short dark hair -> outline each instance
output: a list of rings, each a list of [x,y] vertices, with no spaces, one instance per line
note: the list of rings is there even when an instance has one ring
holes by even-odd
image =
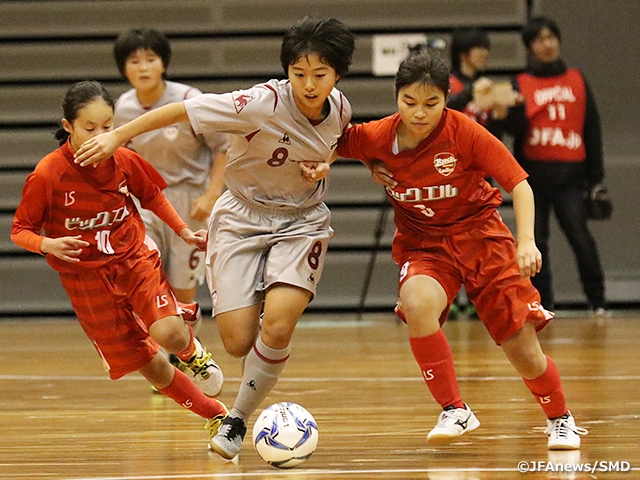
[[[113,99],[104,86],[100,82],[89,80],[76,83],[68,89],[62,104],[63,116],[68,122],[73,123],[78,117],[80,110],[97,98],[102,98],[113,110],[115,105]],[[66,143],[69,134],[63,127],[55,132],[55,137],[59,142],[60,146]]]
[[[531,18],[522,31],[522,39],[524,44],[527,49],[530,49],[530,46],[543,29],[547,28],[557,37],[560,42],[561,38],[561,35],[559,27],[552,19],[542,16]]]
[[[400,91],[403,87],[416,83],[433,86],[439,89],[447,96],[450,88],[450,78],[448,65],[442,57],[435,51],[430,49],[426,49],[409,55],[400,63],[395,79],[395,97],[397,98]]]
[[[319,20],[312,17],[306,17],[288,29],[283,38],[281,46],[280,59],[285,75],[288,76],[288,67],[305,55],[315,53],[336,71],[341,78],[347,74],[352,61],[352,56],[355,49],[355,37],[340,20],[333,18]]]
[[[122,76],[126,78],[125,70],[127,58],[133,53],[141,49],[150,50],[161,57],[165,72],[170,62],[172,53],[170,43],[168,39],[162,32],[151,29],[133,29],[122,34],[117,38],[113,48],[114,57],[118,68]]]
[[[457,71],[460,67],[460,54],[466,54],[473,48],[484,48],[488,50],[490,49],[490,41],[487,32],[478,28],[467,28],[454,30],[451,41],[450,53],[452,69]]]

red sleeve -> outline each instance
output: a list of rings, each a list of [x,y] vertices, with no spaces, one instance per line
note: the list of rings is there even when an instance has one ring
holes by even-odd
[[[42,254],[41,249],[41,244],[44,237],[40,235],[46,214],[47,202],[46,196],[47,192],[46,180],[39,175],[37,171],[32,173],[27,177],[23,191],[21,200],[13,220],[11,231],[11,240],[17,245],[27,250],[35,253]]]
[[[474,159],[474,163],[485,172],[487,176],[493,177],[507,192],[511,192],[516,185],[527,178],[528,174],[524,170],[518,163],[506,146],[497,138],[487,130],[476,122],[465,117],[463,120],[464,126],[459,131],[459,135],[473,139],[466,145],[470,145],[472,149],[471,155]]]
[[[361,146],[361,138],[363,137],[364,129],[362,124],[355,124],[345,130],[339,140],[337,151],[338,156],[345,158],[349,158],[356,159],[361,161],[366,159],[364,150]]]
[[[178,235],[182,229],[189,227],[178,214],[162,192],[166,188],[167,184],[158,171],[148,162],[139,155],[131,150],[121,148],[117,150],[121,155],[118,160],[122,162],[122,167],[127,171],[130,184],[130,191],[140,201],[140,205],[144,208],[152,211]]]
[[[145,207],[154,213],[177,234],[179,235],[181,230],[189,227],[182,219],[164,195],[161,193],[145,205]]]

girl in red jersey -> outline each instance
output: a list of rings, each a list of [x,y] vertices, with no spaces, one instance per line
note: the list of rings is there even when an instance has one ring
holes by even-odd
[[[460,286],[464,285],[480,317],[494,340],[503,350],[541,406],[548,419],[548,449],[578,449],[583,429],[577,428],[566,404],[559,372],[554,362],[542,352],[536,333],[554,316],[542,307],[539,294],[528,279],[540,270],[542,261],[533,236],[534,200],[525,173],[504,145],[483,127],[459,112],[445,108],[449,87],[449,73],[445,62],[428,52],[408,56],[400,66],[395,81],[398,112],[381,120],[353,126],[341,136],[338,150],[339,156],[359,159],[373,170],[374,180],[384,185],[394,209],[396,229],[392,251],[393,258],[400,267],[399,292],[399,314],[406,319],[411,347],[430,392],[443,409],[437,424],[427,436],[429,443],[448,442],[478,427],[480,422],[462,399],[457,382],[451,348],[441,328]],[[512,195],[518,230],[517,243],[497,211],[502,199],[499,191],[484,180],[490,176]]]
[[[154,245],[146,239],[144,224],[133,202],[132,195],[166,222],[188,244],[203,248],[206,241],[204,231],[192,232],[161,193],[166,184],[154,168],[131,150],[120,148],[106,162],[95,168],[86,169],[74,164],[74,152],[87,139],[112,129],[114,103],[102,84],[85,80],[68,89],[63,105],[62,128],[56,134],[61,146],[41,160],[26,181],[22,198],[13,221],[11,238],[18,245],[30,251],[44,255],[50,266],[59,272],[62,284],[69,297],[80,324],[100,355],[104,366],[114,380],[136,370],[163,394],[208,420],[207,427],[215,434],[226,413],[225,405],[202,393],[214,387],[219,391],[222,377],[217,367],[181,316],[182,311],[162,271],[160,258]],[[191,371],[194,381],[170,363],[165,355],[159,352],[158,344],[177,355]],[[200,382],[201,392],[194,382]]]

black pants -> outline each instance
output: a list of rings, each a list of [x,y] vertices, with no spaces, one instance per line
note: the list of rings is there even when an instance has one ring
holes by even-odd
[[[532,186],[535,198],[535,237],[536,243],[542,255],[543,263],[541,272],[532,278],[532,282],[541,294],[542,304],[546,309],[554,309],[554,298],[552,284],[552,277],[549,252],[549,240],[550,234],[549,223],[552,208],[554,212],[561,228],[566,236],[575,256],[583,289],[591,308],[595,309],[605,307],[604,277],[596,243],[587,225],[587,217],[584,201],[585,192],[577,186]]]

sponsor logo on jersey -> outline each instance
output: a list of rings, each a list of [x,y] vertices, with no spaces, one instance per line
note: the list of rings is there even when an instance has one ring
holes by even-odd
[[[94,217],[90,219],[82,219],[78,217],[65,219],[65,227],[69,230],[88,230],[110,226],[116,223],[122,222],[130,213],[125,205],[121,208],[111,211],[112,212],[104,211],[99,213]]]
[[[286,144],[287,145],[291,145],[291,141],[289,136],[287,132],[285,132],[282,138],[282,139],[279,140],[278,143]]]
[[[458,188],[450,184],[430,186],[419,188],[416,187],[408,188],[403,192],[397,191],[390,187],[386,187],[386,190],[391,197],[400,202],[419,202],[440,200],[450,198],[455,198],[458,194]]]
[[[246,107],[248,103],[254,99],[254,97],[250,95],[244,94],[239,94],[241,95],[233,96],[233,100],[235,109],[238,114]]]
[[[307,280],[309,282],[313,284],[315,284],[315,278],[313,272],[309,275],[309,276]]]
[[[454,171],[457,161],[454,155],[448,152],[442,152],[444,153],[439,153],[434,156],[434,167],[440,174],[444,176],[448,176]]]
[[[257,391],[256,383],[254,379],[250,379],[246,384],[248,387],[255,391]]]
[[[329,148],[331,149],[329,150],[333,150],[337,147],[338,143],[338,140],[335,140],[331,142]]]

